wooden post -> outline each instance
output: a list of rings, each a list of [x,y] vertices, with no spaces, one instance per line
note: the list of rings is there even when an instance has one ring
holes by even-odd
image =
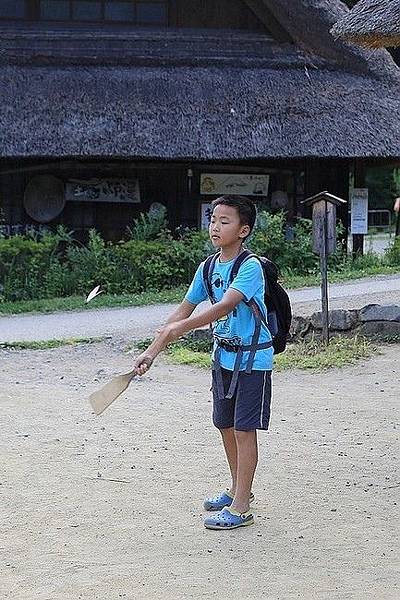
[[[364,253],[364,235],[362,234],[353,234],[352,239],[352,252],[353,258],[355,258],[359,255],[363,255]]]
[[[313,212],[312,218],[313,222],[313,251],[320,255],[321,285],[321,301],[322,309],[321,313],[322,329],[322,337],[323,341],[327,346],[329,343],[329,314],[328,291],[328,255],[336,250],[336,207],[346,204],[344,200],[324,191],[303,201],[306,206],[312,206]]]
[[[322,338],[325,344],[329,345],[329,317],[328,294],[328,276],[327,272],[328,240],[328,233],[327,212],[328,210],[327,203],[325,200],[325,207],[323,219],[322,238],[320,257],[321,283],[322,325]]]

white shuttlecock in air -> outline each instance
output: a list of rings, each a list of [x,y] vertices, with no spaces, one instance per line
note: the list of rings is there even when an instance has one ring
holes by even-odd
[[[90,292],[86,299],[86,303],[88,303],[92,300],[97,296],[103,292],[103,290],[100,290],[100,285],[98,285]]]

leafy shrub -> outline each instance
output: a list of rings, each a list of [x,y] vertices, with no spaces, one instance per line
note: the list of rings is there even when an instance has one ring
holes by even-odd
[[[109,291],[113,293],[121,293],[125,291],[132,291],[157,290],[174,287],[183,284],[189,283],[198,265],[207,255],[203,240],[199,237],[189,235],[183,240],[176,240],[143,242],[131,240],[117,245],[112,250],[119,274],[110,285]],[[188,243],[191,238],[194,244]]]
[[[166,208],[162,206],[158,211],[146,213],[141,213],[137,219],[134,219],[134,223],[132,228],[128,227],[127,230],[129,238],[136,241],[151,241],[169,237],[170,233],[167,224],[167,213]]]
[[[68,271],[65,275],[65,279],[66,285],[70,288],[67,293],[85,293],[100,282],[105,282],[112,281],[117,267],[113,262],[110,250],[111,246],[106,244],[99,233],[92,228],[89,232],[89,238],[87,246],[81,246],[73,245],[68,247],[66,252],[64,268]]]
[[[389,265],[394,266],[400,266],[400,237],[395,237],[394,241],[386,251],[385,256],[385,260]]]
[[[20,236],[15,236],[12,238],[0,238],[0,280],[3,288],[2,295],[6,298],[12,300],[23,300],[35,297],[41,297],[43,285],[42,274],[46,272],[57,244],[56,238],[47,237],[40,241],[37,241],[28,237]]]
[[[267,257],[273,261],[279,266],[283,266],[284,258],[282,255],[282,250],[285,246],[285,220],[284,213],[280,212],[274,215],[265,211],[258,213],[255,227],[247,245],[254,253]]]
[[[362,255],[357,255],[353,258],[349,257],[346,266],[347,266],[350,261],[352,268],[357,270],[362,271],[369,268],[375,267],[379,267],[382,263],[382,261],[379,255],[372,252],[368,252]]]
[[[179,230],[175,240],[166,228],[165,215],[161,218],[162,214],[146,215],[136,220],[129,240],[113,244],[105,242],[96,230],[90,230],[88,243],[85,247],[75,241],[71,232],[59,227],[55,233],[47,232],[40,235],[15,236],[11,238],[0,238],[0,301],[26,300],[67,296],[75,294],[85,294],[96,285],[101,284],[104,290],[112,294],[135,293],[147,290],[161,290],[189,284],[198,265],[213,249],[206,231]],[[262,211],[248,245],[253,252],[267,256],[276,262],[283,274],[312,274],[319,271],[319,258],[312,251],[312,223],[305,219],[298,219],[289,237],[286,230],[285,216],[283,212],[274,215]],[[371,255],[356,258],[354,262],[344,254],[343,248],[339,246],[337,252],[328,258],[331,270],[342,270],[361,269],[381,264],[379,256]],[[400,243],[397,239],[386,255],[385,261],[394,265],[400,264]]]
[[[285,251],[283,269],[295,273],[309,274],[317,272],[319,268],[319,257],[313,252],[312,245],[312,224],[310,220],[304,219],[298,219],[293,229],[293,239],[287,242],[285,247]]]
[[[286,230],[286,221],[284,211],[274,214],[263,211],[258,216],[256,226],[249,242],[250,249],[256,253],[267,257],[276,263],[282,272],[289,272],[306,274],[316,272],[318,265],[318,257],[313,253],[312,246],[312,226],[311,221],[304,219],[298,219],[291,232],[290,239]]]

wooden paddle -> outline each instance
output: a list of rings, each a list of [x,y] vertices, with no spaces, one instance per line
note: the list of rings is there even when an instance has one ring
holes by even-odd
[[[89,398],[89,401],[96,415],[99,415],[115,401],[127,388],[132,380],[135,376],[135,371],[131,371],[131,372],[117,376],[107,383],[104,387],[97,391],[92,393]]]
[[[117,376],[107,383],[104,387],[97,391],[92,393],[89,398],[89,401],[96,415],[100,415],[107,408],[126,390],[132,380],[136,375],[136,368],[128,373]],[[153,361],[148,361],[144,360],[149,369]]]

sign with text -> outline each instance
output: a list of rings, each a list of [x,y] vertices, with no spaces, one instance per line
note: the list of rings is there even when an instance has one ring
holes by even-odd
[[[261,174],[234,174],[226,173],[222,174],[216,173],[202,173],[200,180],[200,193],[206,195],[220,195],[227,194],[231,195],[260,196],[268,196],[269,175]]]
[[[211,207],[211,203],[209,202],[202,202],[201,205],[200,226],[202,230],[204,230],[208,229],[210,223],[212,212]]]
[[[109,178],[105,179],[92,179],[88,180],[72,179],[67,182],[66,187],[66,201],[72,201],[109,202],[112,203],[140,203],[140,192],[138,179],[126,179]]]
[[[351,195],[351,234],[367,234],[368,230],[368,188],[354,188]]]

